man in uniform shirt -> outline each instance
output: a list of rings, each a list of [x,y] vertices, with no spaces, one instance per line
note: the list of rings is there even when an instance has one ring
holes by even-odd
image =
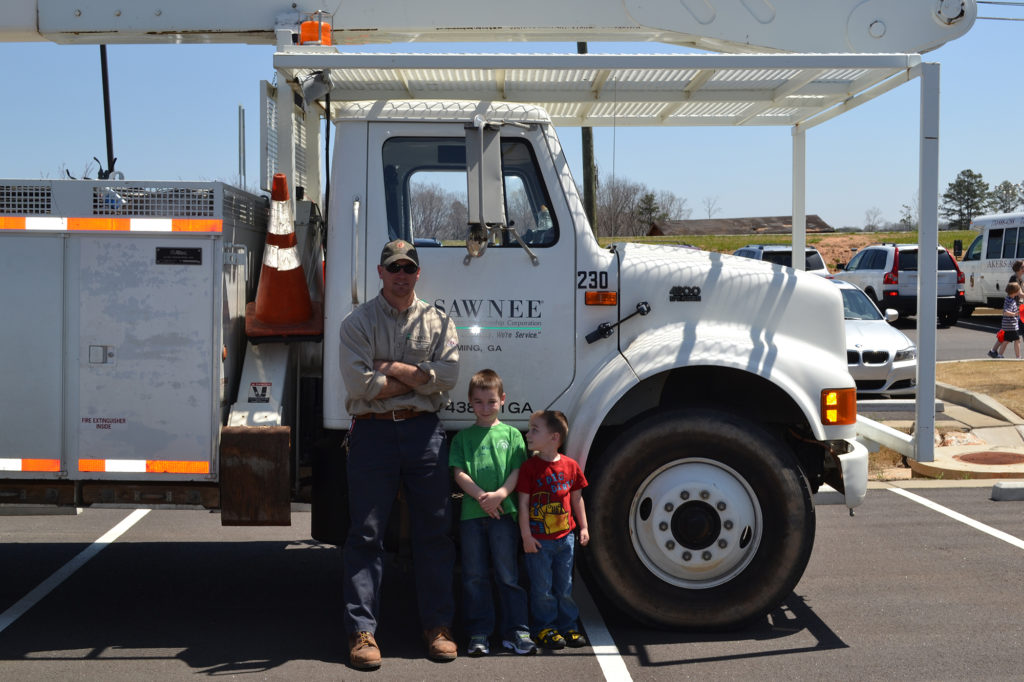
[[[353,310],[341,323],[341,373],[347,391],[346,409],[354,418],[349,434],[348,475],[351,525],[344,549],[346,628],[349,634],[351,665],[368,670],[381,666],[381,655],[374,637],[379,609],[384,531],[401,485],[409,505],[417,600],[429,658],[440,661],[454,660],[458,652],[450,631],[454,611],[453,594],[454,549],[448,532],[449,477],[447,440],[436,412],[448,402],[447,391],[455,386],[458,375],[458,343],[454,322],[443,312],[416,297],[414,287],[420,275],[417,252],[410,242],[398,239],[384,246],[377,271],[383,285],[378,296]]]

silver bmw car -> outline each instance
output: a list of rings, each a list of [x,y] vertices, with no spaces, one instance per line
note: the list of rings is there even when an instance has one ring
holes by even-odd
[[[916,346],[906,335],[889,323],[897,319],[899,313],[888,308],[883,315],[869,296],[856,286],[847,282],[832,279],[834,283],[840,288],[843,298],[849,372],[855,381],[858,395],[901,396],[913,395],[916,391]]]

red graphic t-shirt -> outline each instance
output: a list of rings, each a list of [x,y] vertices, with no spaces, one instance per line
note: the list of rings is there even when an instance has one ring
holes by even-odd
[[[516,490],[529,495],[529,509],[519,509],[520,514],[528,514],[531,533],[534,538],[545,540],[558,539],[568,534],[576,525],[571,512],[570,492],[580,490],[588,485],[582,470],[576,461],[561,454],[555,462],[548,462],[538,456],[529,457],[521,466]]]

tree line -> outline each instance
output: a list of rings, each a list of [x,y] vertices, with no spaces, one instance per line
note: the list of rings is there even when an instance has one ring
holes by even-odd
[[[972,220],[977,216],[992,213],[1010,213],[1024,205],[1024,183],[1018,184],[1005,180],[991,189],[980,174],[966,168],[960,172],[954,181],[950,183],[942,196],[941,211],[944,217],[949,221],[950,229],[969,229]]]

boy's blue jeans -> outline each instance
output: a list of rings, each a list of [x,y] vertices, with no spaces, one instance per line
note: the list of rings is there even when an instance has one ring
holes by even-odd
[[[571,531],[564,537],[554,540],[539,539],[541,547],[537,553],[525,553],[526,568],[530,581],[530,601],[533,624],[532,631],[535,635],[548,628],[554,628],[561,632],[578,629],[578,608],[572,597],[572,575],[573,567],[574,535]]]
[[[500,605],[501,623],[500,636],[507,636],[517,630],[527,631],[527,611],[526,592],[518,581],[518,551],[520,543],[519,525],[511,515],[503,515],[499,520],[488,517],[464,520],[460,524],[464,594],[465,627],[470,636],[477,635],[489,636],[494,630],[496,617],[491,582],[492,573],[497,584]]]

